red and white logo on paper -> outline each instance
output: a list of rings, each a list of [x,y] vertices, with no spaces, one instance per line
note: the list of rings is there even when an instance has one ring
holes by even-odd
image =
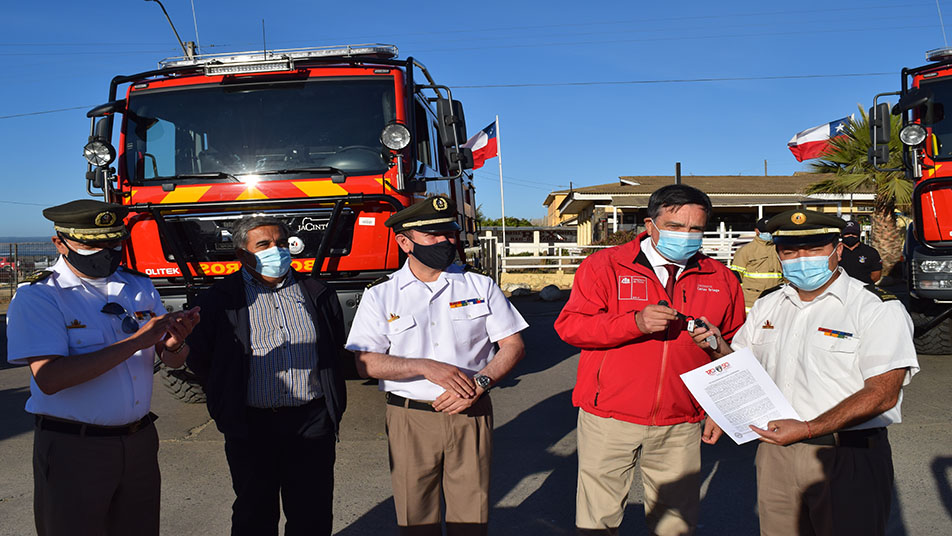
[[[627,275],[618,276],[619,285],[618,300],[634,300],[647,301],[648,297],[647,283],[647,279],[643,277]]]

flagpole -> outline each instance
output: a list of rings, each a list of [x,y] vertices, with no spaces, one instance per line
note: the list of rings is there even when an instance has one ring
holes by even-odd
[[[495,122],[497,145],[497,152],[499,168],[500,194],[501,202],[502,224],[503,257],[506,257],[507,253],[505,207],[503,185],[501,138],[498,115],[496,115]],[[503,269],[505,266],[505,261],[503,260]]]

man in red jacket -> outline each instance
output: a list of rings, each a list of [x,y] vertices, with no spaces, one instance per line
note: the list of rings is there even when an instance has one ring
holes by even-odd
[[[687,329],[689,319],[704,316],[729,339],[744,321],[744,299],[738,280],[723,264],[699,253],[703,233],[712,210],[708,195],[688,185],[669,185],[656,190],[649,199],[646,232],[627,244],[603,250],[588,257],[578,268],[570,298],[556,321],[555,328],[564,341],[582,349],[572,403],[579,408],[577,434],[579,463],[576,524],[581,534],[615,534],[623,516],[636,462],[641,458],[647,525],[657,535],[693,534],[699,511],[701,421],[705,415],[678,376],[711,360],[711,354],[696,345]]]

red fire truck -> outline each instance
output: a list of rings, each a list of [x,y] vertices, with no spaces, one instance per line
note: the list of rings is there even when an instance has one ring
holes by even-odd
[[[371,44],[225,54],[192,55],[161,61],[155,70],[112,78],[108,102],[89,111],[91,131],[84,153],[90,163],[86,175],[88,193],[130,207],[125,265],[151,277],[170,310],[188,306],[200,289],[239,269],[229,231],[236,220],[247,214],[268,214],[284,220],[291,230],[290,245],[295,270],[323,278],[336,288],[349,326],[365,284],[400,267],[401,253],[384,221],[395,211],[438,193],[456,199],[463,246],[475,245],[476,230],[471,151],[460,147],[466,138],[463,108],[446,86],[438,85],[424,66],[414,58],[398,59],[395,45]],[[111,145],[118,117],[118,146]]]
[[[919,352],[952,354],[952,235],[952,47],[927,51],[927,65],[902,70],[900,92],[877,94],[870,112],[871,145],[869,158],[874,167],[883,170],[889,160],[890,106],[877,100],[882,96],[899,95],[899,101],[891,110],[892,115],[898,115],[902,125],[899,136],[903,146],[902,166],[888,171],[903,171],[915,184],[913,192],[913,222],[908,228],[903,254],[904,268],[910,296],[908,308],[916,323],[916,344]],[[950,106],[949,118],[945,116],[945,104]]]

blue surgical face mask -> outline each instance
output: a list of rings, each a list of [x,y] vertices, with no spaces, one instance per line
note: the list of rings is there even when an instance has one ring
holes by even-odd
[[[280,277],[286,274],[290,267],[292,258],[288,248],[282,248],[276,246],[254,253],[256,261],[255,271],[264,276],[271,277]]]
[[[771,239],[771,234],[769,233],[762,232],[758,234],[758,235],[761,240],[769,242]]]
[[[800,290],[813,291],[824,285],[833,275],[833,271],[829,267],[829,259],[837,253],[835,248],[832,254],[828,256],[819,256],[801,257],[781,261],[783,276]]]
[[[701,247],[703,238],[703,233],[699,232],[682,232],[663,230],[658,227],[656,223],[652,222],[659,231],[659,236],[658,243],[654,246],[662,256],[671,261],[682,264],[687,262]]]

